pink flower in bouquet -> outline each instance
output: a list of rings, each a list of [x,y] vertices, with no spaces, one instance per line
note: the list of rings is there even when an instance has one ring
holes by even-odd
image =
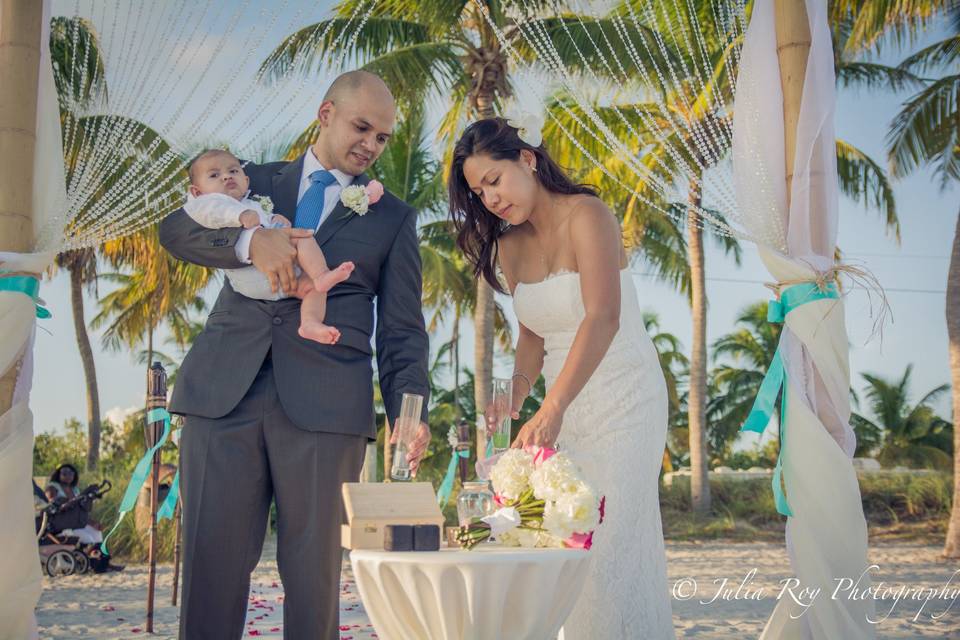
[[[376,180],[371,180],[365,187],[366,192],[369,204],[374,204],[384,195],[384,189],[383,184]]]
[[[599,508],[600,516],[599,524],[602,524],[604,519],[605,513],[605,495],[601,499]]]
[[[547,447],[527,446],[523,449],[528,453],[534,456],[533,462],[535,466],[538,466],[556,454],[556,450]]]
[[[564,541],[564,545],[569,548],[581,548],[587,550],[591,550],[592,544],[593,532],[585,534],[583,533],[574,533],[569,538]]]

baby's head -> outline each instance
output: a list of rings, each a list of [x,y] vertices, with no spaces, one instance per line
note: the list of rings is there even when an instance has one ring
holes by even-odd
[[[213,149],[201,152],[189,164],[188,173],[191,185],[188,192],[195,197],[201,195],[213,193],[222,193],[239,200],[243,198],[249,189],[249,178],[245,175],[240,162],[233,154],[225,150]]]

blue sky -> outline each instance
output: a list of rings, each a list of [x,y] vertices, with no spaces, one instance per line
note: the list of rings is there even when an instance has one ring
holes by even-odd
[[[926,171],[894,184],[902,231],[901,245],[886,233],[878,213],[841,199],[839,245],[848,257],[868,267],[885,287],[892,310],[892,321],[885,323],[882,340],[871,336],[873,325],[868,297],[862,290],[853,290],[846,300],[852,383],[857,390],[862,389],[861,371],[899,377],[907,365],[914,364],[913,398],[949,380],[944,294],[949,255],[958,214],[957,190],[942,192]],[[86,416],[85,387],[70,314],[68,277],[63,273],[44,283],[41,293],[55,317],[41,322],[36,341],[33,404],[36,431],[59,431],[67,418]],[[708,245],[707,257],[708,335],[710,342],[733,329],[734,318],[745,305],[768,297],[762,282],[769,278],[753,247],[746,244],[741,267]],[[840,91],[835,122],[838,136],[860,147],[880,162],[885,158],[883,141],[890,121],[908,94]],[[143,371],[129,352],[113,353],[99,348],[99,335],[92,331],[103,415],[115,415],[143,404]],[[686,346],[690,343],[690,319],[686,300],[670,288],[645,275],[643,265],[638,265],[634,279],[643,306],[660,314],[661,328],[677,335]],[[319,81],[298,90],[287,87],[272,100],[261,97],[250,101],[269,113],[271,104],[282,104],[287,110],[279,120],[293,123],[276,137],[292,136],[308,123],[327,82]],[[234,70],[241,88],[252,79],[253,68],[293,21],[284,14],[258,51],[246,57],[235,51],[247,63]],[[157,76],[172,79],[177,72],[176,87],[187,86],[189,77],[209,59],[211,47],[191,53],[190,63],[175,71],[165,68],[163,59],[149,61],[165,71]],[[247,117],[242,108],[219,101],[209,122],[229,123],[233,117]],[[292,2],[290,9],[302,8],[303,23],[323,15],[323,5]],[[472,366],[471,327],[464,325],[467,337],[460,353],[463,364]],[[242,15],[236,30],[258,24],[264,14],[250,11]],[[95,313],[95,299],[88,294],[85,299],[88,323]],[[122,85],[143,71],[135,69],[114,79]],[[510,360],[500,357],[496,366],[499,374],[510,371]],[[253,126],[243,142],[263,139]],[[447,339],[448,331],[432,337],[435,348]],[[201,130],[201,137],[217,138],[218,132]],[[211,16],[210,30],[221,24],[219,16]],[[64,14],[73,14],[73,2],[62,7]],[[897,62],[901,55],[885,57],[884,62]],[[136,93],[131,92],[127,103],[134,106]],[[940,407],[946,416],[949,408],[945,400]],[[924,41],[931,41],[938,34],[930,32]],[[208,297],[211,301],[217,292],[213,288]]]

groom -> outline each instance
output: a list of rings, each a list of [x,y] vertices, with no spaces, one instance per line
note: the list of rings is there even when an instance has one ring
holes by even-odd
[[[275,211],[294,221],[294,229],[205,229],[180,209],[160,222],[160,242],[174,256],[195,264],[227,269],[251,263],[286,292],[296,289],[294,238],[314,235],[331,266],[350,260],[357,266],[349,279],[329,291],[325,322],[342,333],[337,345],[322,345],[298,336],[300,300],[261,301],[241,296],[226,281],[206,324],[182,363],[169,408],[185,417],[181,454],[184,531],[184,569],[180,637],[186,640],[240,639],[244,631],[250,576],[260,557],[271,501],[277,504],[277,562],[284,589],[284,637],[289,639],[338,638],[339,584],[341,565],[342,482],[358,480],[368,439],[375,439],[371,337],[376,309],[376,353],[380,386],[388,418],[396,420],[404,391],[428,396],[428,342],[421,309],[421,274],[415,210],[388,192],[361,217],[340,202],[340,190],[349,185],[367,185],[366,171],[381,154],[395,124],[395,101],[380,77],[357,70],[336,78],[318,109],[319,132],[313,146],[295,161],[245,166],[253,194],[271,197]],[[411,455],[414,468],[429,441],[426,400]]]

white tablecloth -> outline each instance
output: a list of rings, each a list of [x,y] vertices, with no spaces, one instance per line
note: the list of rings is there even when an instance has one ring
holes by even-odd
[[[443,549],[438,552],[397,552],[353,550],[350,557],[358,588],[365,608],[379,636],[385,640],[419,640],[554,639],[580,593],[589,562],[589,552],[578,549],[528,549],[481,545],[473,550]]]

